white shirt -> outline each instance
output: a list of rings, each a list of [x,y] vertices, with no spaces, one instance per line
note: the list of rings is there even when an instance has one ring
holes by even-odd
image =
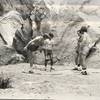
[[[86,46],[91,47],[92,41],[90,37],[87,33],[84,33],[83,37],[82,38],[82,42],[79,44]]]
[[[47,39],[44,41],[44,45],[43,48],[48,50],[52,50],[53,49],[54,41],[53,39],[49,40],[51,39]]]

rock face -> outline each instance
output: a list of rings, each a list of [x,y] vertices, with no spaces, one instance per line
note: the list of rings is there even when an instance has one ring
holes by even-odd
[[[21,27],[21,23],[23,23],[23,18],[22,20],[21,14],[16,11],[12,11],[8,12],[9,13],[3,15],[0,19],[0,37],[1,35],[0,42],[0,65],[3,65],[11,63],[13,64],[14,63],[22,62],[25,60],[23,59],[22,58],[21,56],[23,55],[19,55],[13,47],[12,49],[9,47],[12,47],[13,39],[15,35],[16,30],[20,28]],[[7,47],[4,46],[7,45]]]
[[[13,41],[13,37],[15,36],[15,31],[20,28],[22,23],[23,23],[23,18],[22,20],[21,14],[16,11],[11,11],[9,12],[2,17],[1,16],[0,23],[0,33],[4,39],[4,40],[8,43],[6,44],[11,46]]]
[[[5,44],[9,46],[10,48],[10,46],[14,47],[14,48],[18,53],[23,55],[23,56],[27,57],[27,52],[24,52],[23,48],[25,47],[28,42],[32,39],[32,35],[35,36],[37,36],[32,33],[36,33],[32,31],[35,29],[32,29],[34,25],[34,23],[32,27],[32,21],[31,16],[27,16],[30,12],[31,11],[35,9],[32,8],[31,10],[30,6],[34,3],[31,2],[34,2],[30,0],[29,2],[19,0],[19,2],[15,2],[15,0],[13,0],[11,3],[10,1],[11,0],[7,1],[1,1],[2,3],[3,8],[4,6],[4,12],[6,12],[6,8],[5,5],[9,5],[8,6],[7,10],[10,12],[3,14],[5,15],[1,16],[0,23],[0,34],[2,38],[1,39],[1,45],[4,45]],[[45,6],[45,5],[44,1],[40,1],[38,4],[41,6]],[[9,8],[13,8],[16,10],[10,11],[11,9]],[[8,1],[11,4],[7,4]],[[22,27],[22,23],[23,25],[23,29],[21,29]],[[46,29],[45,27],[44,31]],[[5,53],[6,55],[6,52]]]
[[[99,4],[100,4],[99,0],[59,0],[20,0],[13,0],[11,3],[10,0],[1,0],[4,8],[5,13],[8,9],[9,12],[12,8],[15,9],[19,10],[23,8],[24,8],[23,11],[28,11],[26,3],[27,4],[31,5],[32,3],[35,4],[38,2],[42,1],[43,2],[45,1],[45,3],[50,12],[50,14],[47,18],[42,21],[42,29],[40,29],[44,32],[47,32],[51,30],[54,34],[55,38],[54,37],[55,42],[54,55],[54,61],[58,64],[64,64],[69,62],[70,63],[74,63],[75,55],[76,55],[75,50],[75,49],[77,42],[77,37],[78,39],[77,33],[76,35],[78,28],[79,30],[82,25],[90,25],[89,32],[90,35],[94,42],[100,35],[100,26],[99,19],[100,21],[99,15],[100,17],[99,11],[100,13],[99,7],[100,9]],[[17,13],[17,18],[11,21],[7,20],[6,22],[5,18],[2,22],[8,23],[6,24],[0,23],[0,32],[5,40],[10,45],[12,44],[12,40],[17,29],[20,29],[20,26],[23,20],[22,19],[20,16],[20,12],[18,15]],[[99,51],[100,46],[98,43],[98,49],[89,60],[88,63],[89,67],[93,61],[94,61],[94,66],[97,62],[99,67]],[[37,53],[35,62],[39,64],[44,62],[43,54],[39,53]],[[35,28],[34,29],[35,24],[34,24],[33,25],[33,33],[34,37],[36,35]],[[22,43],[20,42],[17,43],[20,50],[21,51],[24,46],[20,46],[18,45]],[[18,23],[13,25],[10,23],[16,23],[14,22]],[[3,44],[4,46],[3,42],[0,42],[0,44]],[[9,30],[6,31],[5,28]],[[11,29],[13,31],[9,31]],[[96,58],[97,60],[93,60]],[[34,22],[34,20],[33,19],[33,24]],[[24,38],[26,36],[25,34]],[[15,20],[17,19],[18,21]],[[14,15],[16,15],[15,13]],[[26,38],[28,38],[27,36]],[[7,3],[8,2],[10,3]],[[8,6],[5,6],[6,5]]]
[[[22,54],[27,57],[27,52],[24,52],[24,48],[27,44],[32,38],[33,35],[32,22],[30,18],[28,18],[24,21],[24,25],[22,27],[21,25],[21,29],[20,27],[17,31],[16,29],[15,35],[13,39],[13,46],[16,50],[18,53]]]
[[[16,50],[12,48],[6,46],[2,46],[1,48],[0,46],[0,65],[3,65],[12,64],[24,62],[24,57],[16,52]]]

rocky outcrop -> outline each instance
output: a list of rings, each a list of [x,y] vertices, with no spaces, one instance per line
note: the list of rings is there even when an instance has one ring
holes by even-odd
[[[24,60],[25,58],[21,55],[17,53],[15,49],[11,47],[11,48],[6,46],[2,46],[1,48],[0,46],[0,65],[3,65],[12,64],[24,62]]]
[[[23,56],[17,53],[17,51],[12,47],[13,39],[15,35],[16,30],[20,28],[22,23],[23,23],[23,18],[22,20],[21,14],[16,11],[12,11],[8,12],[9,13],[3,15],[0,19],[0,65],[11,64],[22,62],[24,61]]]
[[[22,23],[23,23],[23,18],[22,20],[21,14],[16,11],[11,11],[7,13],[8,14],[2,15],[4,16],[0,18],[0,33],[2,37],[3,37],[7,44],[8,45],[10,45],[11,47],[13,40],[13,38],[15,34],[15,31],[20,28]]]
[[[34,35],[35,32],[34,29],[32,29],[34,25],[36,23],[33,23],[33,25],[32,27],[32,22],[31,15],[29,15],[31,10],[31,12],[35,9],[32,8],[32,10],[31,7],[33,4],[31,1],[26,3],[27,2],[22,1],[18,3],[13,2],[15,1],[10,2],[9,0],[10,5],[9,3],[9,7],[11,7],[15,9],[16,8],[16,10],[10,11],[2,16],[0,20],[0,32],[2,44],[3,45],[5,44],[9,46],[7,47],[11,47],[12,46],[17,52],[17,53],[21,54],[26,57],[27,57],[27,52],[26,52],[23,50],[26,45],[32,38],[32,36],[36,36],[37,34]],[[35,1],[38,2],[39,7],[40,6],[44,6],[45,9],[46,7],[45,2],[43,1]],[[45,28],[45,26],[43,30],[42,28],[42,32],[44,32],[45,29],[45,32],[49,31],[48,30],[48,28]],[[19,4],[20,6],[21,7],[17,7],[17,8],[13,5],[11,5],[15,3],[16,5]],[[3,1],[2,0],[2,5],[6,4]],[[23,23],[23,27],[22,29],[22,25]],[[43,22],[42,25],[43,27]],[[29,6],[30,4],[30,8]],[[10,10],[9,8],[8,10]],[[32,21],[34,22],[34,20]],[[35,6],[35,3],[34,4]],[[6,52],[5,53],[6,55]]]

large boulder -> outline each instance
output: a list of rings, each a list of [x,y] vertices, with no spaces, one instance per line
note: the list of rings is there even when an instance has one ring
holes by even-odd
[[[33,32],[32,30],[32,26],[31,26],[29,21],[28,19],[24,20],[23,21],[22,14],[18,13],[20,12],[15,11],[12,11],[8,12],[9,13],[3,15],[0,20],[0,35],[2,36],[1,40],[2,39],[5,45],[6,44],[9,46],[13,46],[17,52],[24,55],[25,56],[26,54],[23,50],[23,49],[30,40],[32,37]],[[21,27],[23,23],[24,25],[24,29],[22,32]]]
[[[13,38],[15,35],[15,31],[20,28],[22,23],[23,23],[23,18],[22,20],[21,14],[16,11],[11,11],[1,17],[0,20],[0,33],[4,39],[4,40],[8,43],[6,44],[11,46],[13,42]]]
[[[4,65],[11,64],[20,63],[24,62],[24,57],[22,55],[18,54],[14,48],[5,46],[1,46],[0,49],[0,65]]]

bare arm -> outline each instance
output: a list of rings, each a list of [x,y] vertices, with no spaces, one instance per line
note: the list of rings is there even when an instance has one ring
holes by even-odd
[[[28,43],[24,48],[24,49],[28,49],[27,48],[29,45],[30,44],[35,41],[34,40],[34,39],[28,42]]]
[[[27,47],[33,42],[42,38],[43,37],[38,36],[40,37],[37,37],[28,42],[28,43],[24,48],[24,50],[27,50]]]

